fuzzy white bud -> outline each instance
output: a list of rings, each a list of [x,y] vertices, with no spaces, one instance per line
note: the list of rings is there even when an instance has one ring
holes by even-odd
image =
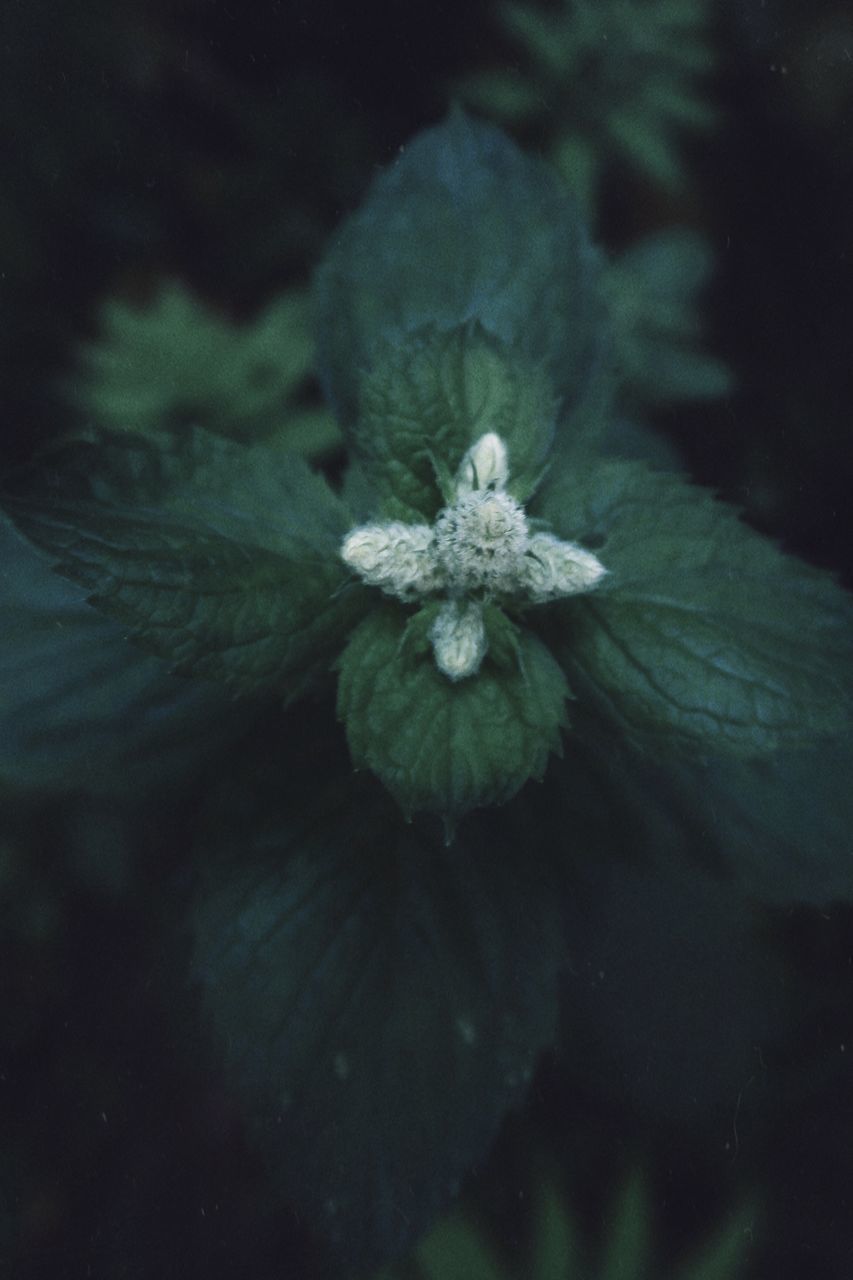
[[[455,482],[455,495],[457,499],[478,490],[491,489],[503,490],[509,477],[508,455],[507,448],[502,438],[492,431],[483,435],[467,450],[457,471]]]
[[[595,555],[574,543],[561,540],[549,534],[542,533],[531,536],[519,571],[519,585],[534,603],[542,603],[589,590],[597,584],[607,571]]]
[[[352,530],[342,543],[341,556],[345,563],[358,574],[366,584],[378,587],[388,594],[404,600],[409,600],[438,589],[443,585],[444,580],[435,555],[433,532],[429,525],[411,525],[398,522],[384,524],[364,525]]]
[[[441,609],[432,626],[430,633],[436,665],[443,674],[455,682],[471,676],[477,672],[487,651],[487,642],[482,610],[479,604],[472,602],[462,606],[456,601],[449,601]]]
[[[512,592],[518,586],[518,568],[528,540],[526,519],[522,508],[505,492],[486,490],[473,492],[459,499],[439,514],[434,529],[436,555],[445,577],[453,589],[460,591],[484,589],[496,592]]]

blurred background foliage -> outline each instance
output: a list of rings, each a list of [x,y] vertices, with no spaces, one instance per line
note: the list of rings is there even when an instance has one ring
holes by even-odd
[[[844,0],[527,0],[526,4],[315,0],[237,6],[224,1],[7,0],[0,8],[0,372],[3,462],[17,463],[61,435],[110,426],[146,434],[179,431],[192,418],[236,437],[278,434],[334,470],[338,437],[312,378],[307,284],[322,247],[380,165],[460,98],[504,125],[525,145],[551,156],[586,203],[596,237],[614,257],[607,286],[629,392],[623,412],[657,427],[663,452],[743,506],[753,523],[853,582],[850,423],[853,334],[853,16]],[[543,1062],[527,1111],[508,1120],[496,1151],[463,1189],[462,1207],[393,1274],[432,1280],[568,1277],[849,1277],[853,1260],[851,1090],[853,1047],[853,916],[848,906],[736,912],[712,886],[673,872],[653,894],[636,874],[595,886],[597,911],[577,909],[578,964],[563,1045]],[[200,802],[195,789],[138,814],[107,797],[26,795],[0,783],[0,1269],[15,1277],[316,1275],[306,1229],[279,1204],[218,1076],[199,1061],[194,999],[180,985],[187,958],[177,925],[187,895],[186,824]],[[565,1269],[577,1241],[585,1270]],[[644,1171],[625,1188],[625,1167]]]

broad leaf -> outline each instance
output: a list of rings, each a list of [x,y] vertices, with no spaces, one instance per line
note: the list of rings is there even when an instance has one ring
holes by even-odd
[[[488,655],[476,676],[453,683],[439,672],[431,653],[418,646],[402,645],[407,615],[392,607],[371,613],[353,634],[340,662],[339,706],[355,764],[371,768],[394,795],[406,814],[423,810],[441,813],[451,827],[455,819],[475,807],[505,802],[530,778],[542,777],[550,752],[560,750],[560,731],[566,724],[565,703],[569,689],[558,665],[537,638],[523,628],[518,635],[518,664],[500,666]]]
[[[554,856],[571,866],[571,892],[564,896],[565,932],[573,960],[565,980],[563,1050],[566,1069],[584,1087],[673,1125],[721,1140],[731,1140],[731,1118],[746,1081],[756,1074],[742,1116],[768,1099],[769,1077],[757,1069],[800,1018],[802,989],[784,956],[768,942],[766,918],[748,899],[749,867],[744,883],[738,884],[739,862],[714,824],[713,803],[725,804],[723,796],[702,797],[699,776],[694,790],[672,787],[672,762],[658,765],[650,754],[633,749],[618,730],[596,721],[577,703],[563,765],[549,777],[536,803],[550,818]],[[511,807],[517,821],[530,823],[536,815],[524,793]],[[780,846],[776,866],[780,884],[785,883],[787,850]]]
[[[510,459],[511,492],[523,502],[540,478],[553,431],[556,405],[549,379],[540,366],[532,366],[490,338],[476,324],[445,332],[430,330],[413,336],[403,349],[392,345],[383,348],[360,385],[359,416],[354,441],[387,515],[415,522],[424,518],[431,520],[443,503],[437,479],[437,467],[453,475],[466,449],[485,432],[496,432],[506,442]]]
[[[497,130],[456,113],[444,124],[421,134],[373,185],[361,210],[345,223],[319,273],[316,288],[320,371],[332,404],[345,424],[351,425],[356,417],[360,374],[372,365],[379,344],[407,345],[408,336],[428,326],[444,332],[477,320],[483,329],[526,360],[544,361],[568,412],[581,395],[605,328],[596,283],[599,260],[589,244],[577,209],[555,174],[539,161],[526,157]]]
[[[152,783],[177,785],[224,741],[243,730],[252,707],[235,707],[212,685],[168,677],[161,663],[128,643],[126,629],[89,607],[80,588],[53,573],[47,559],[21,537],[0,514],[0,745],[0,778],[18,786],[135,794]]]
[[[553,1036],[556,1017],[555,975],[562,949],[547,867],[531,868],[528,844],[504,822],[476,829],[447,850],[432,828],[407,827],[380,793],[352,782],[333,789],[308,777],[271,771],[261,782],[254,774],[234,811],[214,812],[199,852],[203,879],[195,907],[195,971],[201,980],[204,1007],[223,1048],[228,1077],[240,1092],[285,1198],[350,1272],[359,1273],[403,1251],[455,1194],[463,1174],[484,1156],[507,1109],[522,1102],[538,1052]]]
[[[672,760],[660,766],[637,755],[630,766],[645,799],[644,823],[655,825],[667,841],[676,841],[678,854],[723,869],[735,878],[742,889],[761,901],[788,905],[803,903],[826,907],[837,901],[853,901],[853,790],[848,783],[853,774],[853,743],[848,733],[839,740],[794,752],[779,753],[752,761],[726,758]]]
[[[7,507],[26,536],[54,556],[62,573],[87,588],[90,602],[123,624],[135,641],[169,661],[171,670],[216,678],[241,695],[267,691],[292,700],[316,676],[326,674],[365,602],[362,592],[349,582],[336,552],[347,515],[323,483],[300,459],[262,449],[243,449],[198,433],[192,457],[134,448],[84,451],[48,473],[50,484],[7,500]]]
[[[592,547],[610,573],[596,592],[561,606],[564,663],[578,694],[594,701],[631,736],[750,754],[812,742],[819,735],[838,731],[848,722],[853,635],[851,601],[830,576],[782,553],[772,542],[749,530],[725,504],[674,476],[651,471],[640,464],[590,461],[551,483],[538,508],[560,535]]]
[[[42,508],[74,502],[157,512],[201,522],[211,532],[276,551],[286,551],[294,536],[322,552],[335,553],[351,523],[349,512],[320,474],[275,441],[245,445],[225,440],[203,429],[190,429],[177,437],[155,440],[104,432],[94,437],[61,442],[39,457],[37,467],[8,477],[4,488],[9,496]]]

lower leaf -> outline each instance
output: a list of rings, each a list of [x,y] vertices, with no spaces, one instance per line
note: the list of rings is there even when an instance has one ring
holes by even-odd
[[[507,1108],[522,1101],[538,1051],[552,1040],[556,1022],[556,974],[562,953],[552,891],[543,872],[530,876],[530,849],[502,829],[482,827],[448,851],[434,833],[404,826],[385,799],[348,782],[334,790],[293,778],[285,788],[277,774],[259,803],[257,783],[234,821],[217,815],[211,824],[213,851],[204,849],[204,880],[195,904],[195,969],[202,982],[204,1007],[222,1043],[228,1076],[246,1100],[253,1126],[286,1198],[346,1266],[357,1273],[402,1252],[454,1195],[463,1174],[485,1153]],[[247,814],[268,814],[264,829],[246,834]]]

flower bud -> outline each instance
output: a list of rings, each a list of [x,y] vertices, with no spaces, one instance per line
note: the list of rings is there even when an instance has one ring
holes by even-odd
[[[369,585],[378,586],[387,594],[406,600],[436,590],[444,583],[433,549],[433,533],[428,525],[410,525],[399,522],[358,526],[345,538],[341,550],[342,560]]]
[[[467,451],[458,469],[455,484],[457,499],[477,490],[488,489],[504,489],[509,473],[507,448],[502,438],[493,432],[483,434]]]
[[[479,604],[473,602],[461,607],[456,601],[449,601],[441,610],[434,621],[430,633],[436,664],[441,672],[452,681],[458,681],[474,674],[478,671],[487,650],[487,643],[482,611]]]
[[[520,585],[534,603],[542,603],[589,590],[598,583],[607,571],[595,555],[574,543],[563,541],[550,534],[540,533],[530,537],[521,567]]]

